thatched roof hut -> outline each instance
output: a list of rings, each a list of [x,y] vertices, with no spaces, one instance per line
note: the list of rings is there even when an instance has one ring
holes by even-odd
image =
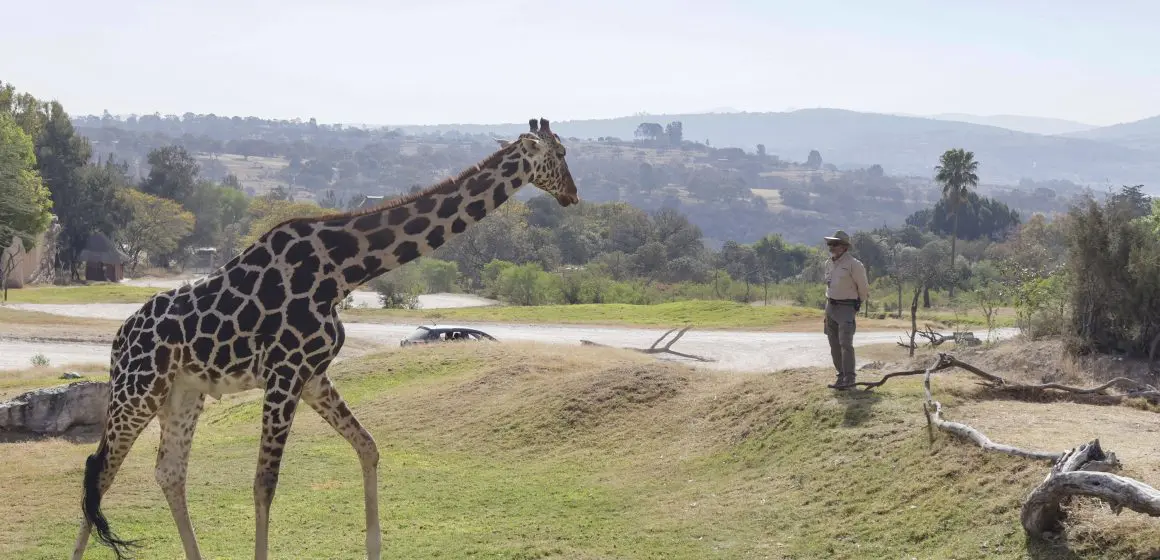
[[[86,280],[118,282],[124,278],[124,264],[129,261],[129,257],[112,241],[102,233],[98,232],[91,235],[85,247],[79,255],[79,260],[85,262],[86,266],[85,276]]]

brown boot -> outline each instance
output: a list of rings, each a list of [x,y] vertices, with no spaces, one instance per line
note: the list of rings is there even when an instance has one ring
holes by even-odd
[[[835,382],[826,386],[831,389],[840,390],[844,390],[850,387],[849,386],[848,375],[839,373],[837,377]]]
[[[835,383],[827,385],[828,388],[839,390],[845,390],[853,388],[855,376],[854,374],[838,374],[837,378]]]

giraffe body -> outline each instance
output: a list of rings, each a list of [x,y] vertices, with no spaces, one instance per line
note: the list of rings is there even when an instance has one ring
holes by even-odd
[[[292,219],[274,227],[228,263],[197,283],[156,294],[122,324],[112,344],[110,376],[111,391],[102,438],[95,453],[85,462],[83,520],[72,558],[81,560],[93,528],[101,542],[112,547],[119,559],[133,543],[119,539],[109,528],[99,503],[138,436],[155,416],[160,420],[161,436],[155,474],[170,507],[187,559],[202,558],[186,505],[185,482],[190,447],[205,398],[258,388],[264,391],[261,440],[254,482],[255,516],[255,559],[266,559],[269,517],[282,455],[298,403],[303,400],[354,447],[363,470],[368,558],[377,560],[381,553],[377,492],[378,451],[373,437],[362,427],[325,373],[346,339],[336,306],[357,286],[437,249],[507,201],[519,188],[530,183],[556,197],[563,207],[579,202],[560,139],[545,120],[532,120],[526,133],[474,167],[431,188],[366,211],[316,218]]]

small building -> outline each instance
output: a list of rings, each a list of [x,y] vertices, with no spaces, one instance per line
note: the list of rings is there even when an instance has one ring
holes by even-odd
[[[85,280],[90,281],[98,281],[119,282],[124,279],[124,264],[128,262],[129,258],[118,246],[102,233],[98,232],[91,235],[84,249],[79,256],[79,260],[85,263]]]
[[[0,289],[8,288],[13,289],[22,288],[28,280],[26,272],[28,258],[21,237],[14,236],[10,245],[0,252],[0,277],[6,285],[0,285]]]

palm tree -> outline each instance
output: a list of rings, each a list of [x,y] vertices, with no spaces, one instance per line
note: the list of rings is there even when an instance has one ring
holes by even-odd
[[[978,165],[973,153],[959,148],[947,150],[940,158],[940,162],[936,167],[936,181],[942,185],[943,196],[949,213],[953,216],[953,229],[951,251],[951,283],[949,291],[950,297],[954,296],[956,242],[958,226],[958,208],[959,204],[966,201],[969,189],[978,185],[978,177],[976,173]]]

